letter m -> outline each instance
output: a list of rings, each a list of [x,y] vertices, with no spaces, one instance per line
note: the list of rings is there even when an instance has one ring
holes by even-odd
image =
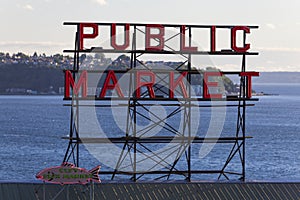
[[[73,94],[77,96],[79,95],[80,88],[82,88],[81,98],[82,97],[86,97],[87,95],[87,72],[86,70],[82,71],[78,80],[76,84],[75,81],[70,70],[66,70],[65,73],[65,92],[64,97],[66,98],[70,98],[70,88],[74,89],[73,90]]]

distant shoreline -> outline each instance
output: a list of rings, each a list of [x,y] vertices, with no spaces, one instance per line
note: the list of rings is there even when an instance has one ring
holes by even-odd
[[[279,94],[268,93],[260,92],[258,93],[253,93],[252,96],[279,96]]]

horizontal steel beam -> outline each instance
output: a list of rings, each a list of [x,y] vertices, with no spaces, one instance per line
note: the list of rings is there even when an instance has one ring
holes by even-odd
[[[257,52],[237,52],[230,50],[224,50],[212,52],[210,51],[169,51],[165,50],[161,51],[141,50],[122,50],[108,49],[104,49],[97,47],[93,47],[89,49],[77,50],[65,50],[62,52],[67,53],[114,53],[120,53],[124,54],[128,53],[128,54],[132,53],[143,54],[174,54],[179,55],[177,54],[188,55],[190,54],[195,55],[259,55],[259,53]]]
[[[138,98],[130,97],[132,98],[122,97],[110,97],[100,98],[97,96],[90,96],[86,97],[73,97],[75,98],[70,97],[64,98],[62,99],[67,101],[70,100],[81,100],[86,101],[90,100],[103,101],[111,101],[115,100],[122,101],[217,101],[221,102],[228,101],[257,101],[260,99],[256,98],[241,98],[237,97],[219,98],[212,99],[206,98],[165,98],[161,97],[151,98]]]
[[[178,28],[182,26],[183,25],[188,28],[188,27],[195,28],[210,28],[213,26],[217,28],[231,28],[235,26],[245,26],[252,29],[258,29],[259,27],[260,26],[252,25],[202,25],[184,24],[159,24],[157,25],[161,25],[165,27],[171,27]],[[105,22],[64,22],[63,25],[79,25],[83,23],[93,23],[98,25],[107,26],[111,26],[113,23]],[[146,26],[149,24],[139,23],[132,23],[128,22],[130,23],[114,23],[119,26],[123,26],[127,24],[130,24],[130,26],[138,26],[136,27],[142,26]]]
[[[165,136],[151,137],[143,138],[137,137],[133,137],[127,136],[129,137],[119,137],[97,138],[82,138],[62,137],[62,139],[66,139],[74,141],[76,143],[125,143],[135,143],[133,142],[140,143],[189,143],[187,142],[196,143],[235,143],[238,141],[252,138],[251,136],[241,137],[219,137],[221,138],[213,137],[177,137]]]

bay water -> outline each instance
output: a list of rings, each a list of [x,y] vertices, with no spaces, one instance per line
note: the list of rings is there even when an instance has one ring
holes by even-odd
[[[63,160],[64,155],[69,141],[60,138],[68,135],[69,131],[70,113],[70,107],[62,105],[65,103],[62,96],[0,96],[0,181],[34,181],[36,173],[47,167],[60,165]],[[255,106],[247,108],[246,131],[248,135],[254,137],[246,141],[246,180],[253,180],[278,181],[293,181],[300,180],[300,84],[257,84],[253,86],[254,90],[274,95],[259,96],[259,101],[255,102]],[[99,164],[99,161],[95,158],[81,145],[81,157],[80,166],[90,169]],[[192,167],[195,169],[201,168],[205,165],[224,162],[216,156],[210,157],[205,161],[197,161],[197,156],[194,156],[195,161]],[[233,117],[227,117],[225,124],[234,124],[237,116],[233,115]],[[234,131],[236,125],[230,126],[224,125],[227,131]],[[227,115],[229,116],[232,111],[228,110]],[[108,128],[115,124],[107,124]],[[201,176],[196,178],[201,179]]]

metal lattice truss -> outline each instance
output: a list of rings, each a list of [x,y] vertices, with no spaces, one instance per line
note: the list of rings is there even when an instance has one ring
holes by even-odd
[[[188,93],[188,98],[182,98],[182,92],[178,86],[174,92],[181,97],[171,98],[167,98],[169,90],[165,89],[165,85],[169,85],[168,72],[166,68],[156,69],[151,68],[142,61],[143,56],[153,52],[142,51],[136,49],[135,37],[137,32],[142,33],[146,33],[138,26],[134,26],[134,30],[132,46],[132,50],[120,53],[130,53],[131,58],[130,77],[128,84],[129,94],[134,94],[127,99],[127,103],[120,106],[127,106],[126,123],[126,128],[124,136],[120,137],[112,137],[108,136],[109,142],[122,146],[114,169],[106,171],[101,170],[100,174],[110,174],[112,181],[120,175],[124,176],[128,176],[131,180],[136,181],[147,177],[151,179],[163,179],[168,180],[173,176],[178,177],[182,177],[186,180],[192,180],[192,175],[211,174],[217,174],[219,179],[230,179],[235,176],[241,180],[245,180],[245,140],[250,137],[246,137],[246,107],[253,105],[246,102],[250,100],[246,98],[247,82],[247,77],[241,77],[240,84],[240,92],[238,97],[234,99],[223,99],[221,104],[216,105],[208,104],[209,100],[192,97],[191,79],[195,71],[191,66],[193,53],[179,52],[175,53],[182,58],[182,62],[172,69],[178,72],[187,72],[186,81],[186,89]],[[237,117],[235,134],[231,136],[209,137],[202,136],[198,133],[194,134],[193,120],[193,109],[213,106],[226,107],[233,107],[237,108]],[[216,145],[228,144],[232,145],[228,152],[223,152],[227,157],[221,168],[216,170],[214,169],[203,170],[195,169],[192,159],[192,150],[206,143],[216,143]],[[79,125],[79,119],[80,99],[73,96],[71,105],[70,130],[69,137],[65,138],[69,140],[69,142],[63,162],[71,161],[78,166],[80,158],[79,150],[79,146],[83,141],[78,130]],[[148,70],[156,73],[156,83],[153,87],[155,93],[161,94],[161,96],[153,99],[149,99],[149,91],[145,90],[141,92],[141,98],[136,98],[134,89],[135,85],[134,76],[137,70]],[[73,75],[80,70],[80,63],[79,61],[80,53],[89,53],[89,50],[79,50],[79,45],[78,36],[76,33],[75,50],[65,51],[74,53],[74,64]],[[162,116],[152,111],[151,106],[159,105],[163,107],[167,108],[168,112]],[[89,138],[89,142],[101,145],[107,141],[107,138]],[[246,72],[246,55],[252,53],[242,53],[242,60],[241,72]],[[99,105],[95,105],[95,107],[109,107],[113,98],[107,99],[96,99],[108,103]],[[169,52],[154,52],[157,54],[170,54],[175,51],[171,46],[165,45]],[[233,170],[229,167],[233,159],[237,159],[240,161]],[[179,32],[165,39],[165,41],[169,41],[179,36]],[[216,55],[232,55],[232,52],[216,52]],[[160,131],[154,135],[150,132],[157,127]],[[174,125],[174,121],[180,119],[180,125]],[[191,34],[191,26],[186,29]],[[140,127],[141,122],[148,125]],[[106,53],[104,49],[98,52]],[[227,72],[233,74],[235,74],[239,72]],[[144,77],[143,81],[148,81]],[[191,38],[188,43],[191,44]]]

